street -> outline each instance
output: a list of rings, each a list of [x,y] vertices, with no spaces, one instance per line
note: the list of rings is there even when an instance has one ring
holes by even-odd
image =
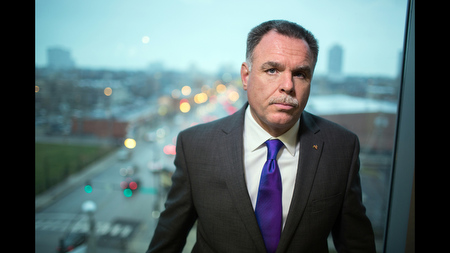
[[[50,199],[49,204],[43,205],[43,208],[37,208],[35,214],[35,253],[57,252],[60,243],[60,239],[69,234],[83,233],[89,236],[90,226],[88,214],[83,212],[81,206],[87,201],[93,201],[97,207],[93,215],[95,222],[96,253],[130,253],[145,252],[150,242],[160,214],[164,207],[167,192],[171,183],[171,174],[175,169],[173,163],[175,153],[176,137],[180,131],[196,123],[202,122],[207,112],[223,117],[227,115],[226,106],[206,106],[202,103],[195,114],[178,114],[174,117],[161,117],[156,120],[144,121],[130,127],[127,134],[127,138],[134,138],[137,146],[129,150],[123,145],[117,150],[96,162],[95,168],[84,174],[85,181],[79,181],[83,176],[77,176],[78,182],[74,183],[69,178],[68,182],[75,185],[62,194],[50,194],[42,199]],[[129,198],[125,192],[121,187],[121,183],[128,176],[139,182],[137,188]],[[195,224],[189,235],[183,252],[190,252],[195,241]],[[138,168],[131,175],[124,176],[127,168]],[[46,142],[45,136],[37,136],[38,140]],[[86,247],[88,239],[86,239],[79,248]],[[90,187],[85,191],[86,184],[92,185],[92,192]],[[68,139],[64,142],[69,142],[73,139]],[[90,139],[83,139],[85,143]]]
[[[106,252],[139,252],[145,244],[148,246],[164,200],[164,194],[160,190],[160,175],[151,171],[148,166],[155,170],[155,164],[172,167],[173,155],[165,155],[162,151],[167,139],[162,137],[160,141],[149,142],[139,139],[135,148],[131,150],[131,158],[123,161],[116,159],[106,159],[107,162],[103,163],[104,170],[89,180],[93,192],[87,193],[84,189],[85,184],[79,185],[72,191],[58,199],[48,206],[35,213],[35,252],[56,252],[61,237],[68,233],[89,233],[88,215],[82,212],[81,207],[84,202],[90,200],[96,204],[97,209],[94,214],[97,243],[97,253]],[[120,173],[120,169],[132,165],[136,166],[139,170],[134,174],[140,181],[138,188],[131,197],[126,197],[120,187],[120,183],[124,178]],[[141,232],[138,244],[139,249],[133,250],[133,238],[138,231]],[[159,161],[152,152],[162,152]],[[110,156],[116,156],[117,152],[113,152]],[[124,146],[119,149],[126,149]]]

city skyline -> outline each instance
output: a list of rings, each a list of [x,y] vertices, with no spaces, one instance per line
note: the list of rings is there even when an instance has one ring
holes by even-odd
[[[41,67],[55,70],[64,69],[89,69],[82,66],[77,66],[69,49],[61,47],[51,47],[47,49],[47,64]],[[343,60],[345,52],[340,44],[335,44],[326,52],[327,56],[327,70],[314,76],[326,76],[331,79],[342,80],[346,77],[351,77],[347,73],[343,73]],[[165,71],[175,71],[184,72],[187,70],[174,69],[167,69],[162,61],[156,61],[154,62],[150,62],[144,69],[135,69],[134,71],[145,71],[151,73],[155,73]],[[239,75],[239,72],[230,65],[222,65],[214,72],[209,72],[209,74],[220,73],[236,74]],[[402,60],[402,52],[399,52],[397,59],[397,75],[392,77],[388,76],[387,78],[396,78],[401,74]],[[124,69],[116,69],[106,68],[91,68],[94,70],[100,70],[121,71]],[[192,70],[197,71],[201,71],[194,64],[189,67],[188,71]],[[380,75],[370,75],[374,77],[384,77]],[[124,70],[127,71],[132,71],[134,70]],[[365,76],[363,75],[355,75],[358,76]]]
[[[403,45],[404,29],[404,22],[406,14],[406,0],[388,1],[362,1],[348,0],[337,3],[333,1],[316,1],[312,3],[305,1],[283,1],[271,6],[268,1],[251,1],[241,2],[229,1],[225,3],[211,0],[181,0],[170,2],[137,1],[131,5],[121,1],[91,1],[62,2],[51,0],[36,0],[35,47],[35,66],[40,67],[47,66],[46,50],[51,47],[59,46],[70,50],[77,67],[84,68],[123,70],[146,70],[151,63],[161,62],[166,69],[185,71],[194,66],[201,71],[214,72],[223,67],[231,68],[238,72],[241,64],[245,59],[245,43],[248,30],[264,21],[271,19],[286,19],[302,25],[316,36],[319,41],[320,51],[315,74],[327,74],[328,52],[333,45],[339,44],[345,49],[342,74],[377,75],[395,77],[398,71],[398,55]]]

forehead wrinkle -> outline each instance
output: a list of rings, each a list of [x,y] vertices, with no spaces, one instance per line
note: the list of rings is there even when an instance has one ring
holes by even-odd
[[[254,65],[256,61],[265,61],[265,63],[271,62],[277,64],[281,64],[279,62],[281,59],[282,61],[287,60],[296,65],[308,65],[312,64],[311,51],[307,42],[302,39],[293,38],[282,35],[273,38],[272,34],[266,34],[260,42],[255,48],[252,55],[252,65]],[[294,47],[291,43],[286,43],[287,41],[292,39],[302,42]],[[294,63],[290,60],[301,60],[301,62]],[[277,67],[282,67],[279,65],[277,65]],[[285,64],[283,62],[283,67]],[[262,65],[259,66],[262,68]]]

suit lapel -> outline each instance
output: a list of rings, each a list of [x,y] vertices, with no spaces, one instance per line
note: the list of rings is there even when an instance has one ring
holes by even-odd
[[[307,204],[319,161],[322,153],[322,149],[324,144],[323,140],[316,135],[320,130],[309,113],[304,111],[301,116],[301,120],[298,137],[300,142],[300,150],[297,175],[294,191],[285,227],[281,236],[279,246],[277,252],[284,252],[289,244],[293,235],[297,228]]]
[[[243,130],[245,110],[248,104],[246,104],[242,109],[234,114],[231,118],[230,124],[223,126],[222,141],[225,151],[224,155],[229,163],[224,164],[224,170],[228,189],[232,197],[238,213],[248,232],[251,236],[259,252],[265,252],[265,247],[263,238],[260,232],[245,182],[243,155]]]
[[[228,188],[237,209],[238,214],[241,218],[248,232],[251,236],[259,252],[265,252],[265,248],[264,241],[257,222],[245,182],[243,155],[243,127],[245,111],[248,105],[248,102],[244,107],[233,115],[230,119],[230,123],[222,127],[222,141],[224,149],[224,155],[230,163],[224,164],[224,171]],[[307,204],[319,161],[321,156],[324,143],[322,139],[316,135],[320,130],[309,113],[304,111],[301,116],[301,120],[298,137],[300,142],[300,155],[298,163],[298,169],[295,186],[290,208],[285,227],[281,236],[279,246],[277,252],[284,252],[288,246],[297,228]]]

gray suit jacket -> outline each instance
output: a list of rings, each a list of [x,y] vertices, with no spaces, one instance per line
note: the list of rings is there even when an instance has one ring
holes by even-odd
[[[154,235],[147,252],[181,252],[185,244],[187,234],[197,219],[197,240],[192,252],[266,252],[264,242],[257,223],[245,182],[243,160],[243,128],[246,105],[234,114],[216,121],[186,129],[179,134],[177,141],[175,164],[176,170],[172,178],[173,184],[165,204],[166,210],[162,212]],[[285,227],[282,233],[277,252],[292,252],[313,253],[328,252],[327,237],[332,232],[334,243],[339,252],[375,252],[374,237],[371,224],[365,213],[365,207],[363,206],[359,173],[359,141],[356,135],[336,124],[304,111],[301,116],[301,120],[298,137],[300,141],[300,154],[297,177],[291,204]]]

